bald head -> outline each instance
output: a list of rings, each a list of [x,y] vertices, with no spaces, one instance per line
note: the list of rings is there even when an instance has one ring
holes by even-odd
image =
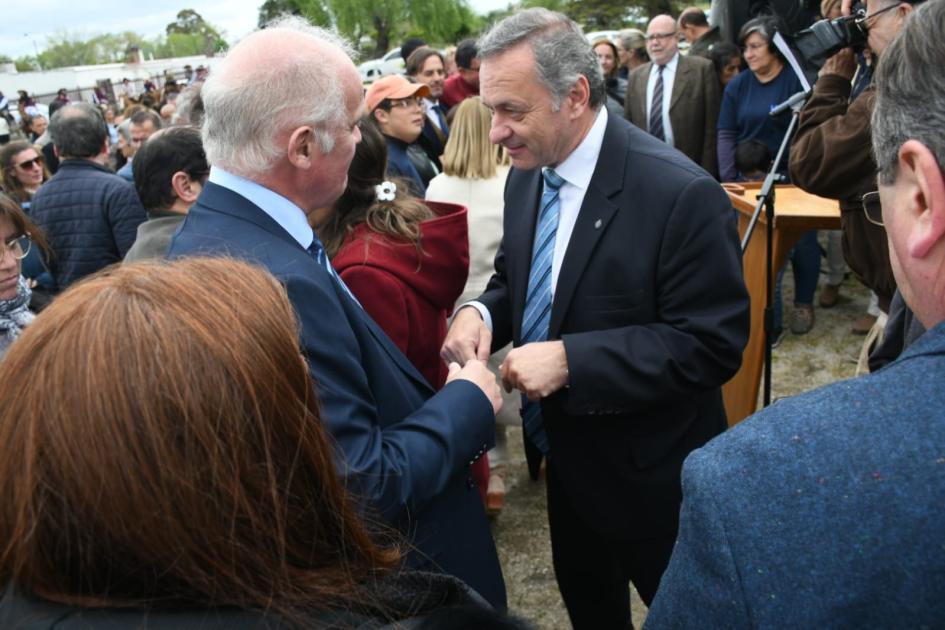
[[[231,49],[224,60],[213,68],[202,90],[205,112],[203,140],[209,162],[254,180],[271,171],[276,161],[285,153],[287,136],[293,128],[307,124],[315,128],[319,147],[326,153],[332,149],[335,130],[346,123],[345,89],[361,81],[350,56],[350,45],[333,33],[310,25],[301,18],[280,19],[265,29],[251,34]]]
[[[664,65],[670,61],[677,52],[677,33],[675,20],[670,15],[658,15],[651,20],[646,30],[647,42],[647,50],[653,63],[660,65]]]

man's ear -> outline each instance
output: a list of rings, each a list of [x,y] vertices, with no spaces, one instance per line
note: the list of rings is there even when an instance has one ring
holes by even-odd
[[[176,197],[189,205],[193,204],[199,196],[201,189],[195,181],[184,171],[177,171],[172,175],[171,182],[171,186]]]
[[[899,169],[896,186],[902,202],[900,209],[907,212],[912,222],[908,235],[907,245],[911,257],[924,258],[939,243],[945,240],[945,177],[934,154],[918,140],[909,140],[903,144],[899,151]]]
[[[572,119],[576,118],[582,114],[585,109],[589,107],[590,89],[589,82],[585,76],[579,75],[577,80],[570,89],[567,99],[567,105]]]
[[[380,108],[375,108],[370,114],[373,119],[382,130],[385,128],[389,121],[390,112]]]
[[[314,130],[311,126],[304,126],[296,129],[290,134],[288,145],[288,158],[290,163],[297,168],[304,169],[311,169],[314,162],[315,143]]]

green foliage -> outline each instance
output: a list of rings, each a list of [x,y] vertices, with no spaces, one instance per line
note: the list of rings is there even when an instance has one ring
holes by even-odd
[[[40,53],[38,59],[27,56],[16,60],[18,71],[27,71],[40,68],[49,69],[72,66],[122,62],[126,61],[133,47],[140,50],[144,57],[169,58],[204,54],[208,55],[225,50],[228,45],[218,30],[208,23],[196,12],[189,8],[177,13],[177,19],[166,27],[167,35],[149,39],[130,31],[87,36],[61,31],[47,38],[46,48]]]
[[[260,8],[258,21],[260,26],[283,14],[300,15],[319,25],[326,26],[333,25],[344,35],[357,43],[367,38],[374,43],[370,56],[379,57],[408,35],[421,37],[426,40],[452,43],[460,39],[478,33],[483,23],[480,17],[474,13],[465,0],[267,0]]]
[[[304,17],[313,24],[324,27],[330,27],[332,23],[331,17],[326,6],[322,0],[266,0],[259,10],[258,25],[261,28],[271,21],[283,15],[292,15]]]
[[[21,56],[15,60],[15,64],[17,72],[24,72],[37,71],[41,69],[38,61],[35,56]]]

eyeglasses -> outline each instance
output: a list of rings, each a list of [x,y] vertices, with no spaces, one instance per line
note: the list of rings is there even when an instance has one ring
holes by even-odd
[[[390,100],[391,109],[399,107],[407,109],[414,107],[423,107],[423,102],[422,98],[415,97],[411,98]]]
[[[853,20],[856,25],[864,34],[867,33],[871,25],[870,23],[878,16],[888,11],[898,8],[903,3],[899,2],[887,7],[886,7],[868,15],[864,14],[859,16]]]
[[[884,226],[882,214],[882,206],[878,190],[863,195],[862,200],[862,204],[865,216],[869,222],[880,227]]]
[[[659,41],[666,40],[672,38],[676,36],[677,31],[673,31],[668,33],[657,33],[646,35],[645,38],[646,41]]]
[[[16,165],[19,169],[28,170],[36,166],[42,166],[44,160],[40,155],[32,159],[27,160]]]
[[[6,257],[7,252],[11,253],[14,259],[21,260],[25,258],[29,253],[33,242],[27,236],[13,237],[5,243],[0,243],[0,261]]]

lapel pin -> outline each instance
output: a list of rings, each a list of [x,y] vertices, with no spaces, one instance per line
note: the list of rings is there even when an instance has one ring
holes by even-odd
[[[598,218],[594,224],[595,229],[600,229],[602,225],[602,220]]]

